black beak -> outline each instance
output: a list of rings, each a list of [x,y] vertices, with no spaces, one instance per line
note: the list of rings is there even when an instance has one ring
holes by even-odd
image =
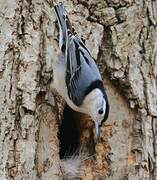
[[[96,139],[99,140],[100,136],[100,126],[98,122],[95,122],[95,126],[96,134]]]

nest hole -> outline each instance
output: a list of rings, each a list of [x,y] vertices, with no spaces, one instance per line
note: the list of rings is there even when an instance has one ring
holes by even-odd
[[[76,155],[81,152],[84,151],[90,155],[94,153],[94,144],[92,127],[91,125],[89,126],[88,124],[93,124],[88,122],[91,120],[84,118],[87,116],[83,115],[85,114],[79,113],[73,110],[66,104],[64,108],[63,114],[60,127],[59,126],[59,131],[60,151],[60,159],[62,159],[67,157]],[[86,137],[86,134],[89,134],[89,137]]]
[[[78,117],[78,113],[74,111],[66,104],[64,108],[63,115],[60,127],[59,126],[59,130],[60,150],[60,158],[62,159],[68,156],[71,156],[79,151],[80,146],[81,142],[80,143],[81,133],[81,125]]]

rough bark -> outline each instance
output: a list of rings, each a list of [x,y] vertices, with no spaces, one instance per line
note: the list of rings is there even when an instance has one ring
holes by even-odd
[[[90,155],[94,152],[94,157],[92,156],[82,163],[81,168],[83,170],[81,179],[133,180],[152,180],[157,179],[157,99],[157,6],[157,2],[153,0],[104,0],[89,1],[79,0],[64,1],[67,10],[71,20],[78,33],[82,36],[101,70],[109,99],[111,108],[109,119],[103,126],[101,131],[101,142],[95,143],[93,133],[93,125],[86,116],[78,116],[82,124],[82,134],[81,141],[83,146]],[[52,1],[40,0],[0,0],[0,97],[1,95],[0,107],[0,179],[4,180],[9,179],[43,179],[62,179],[62,175],[59,163],[59,142],[57,136],[58,130],[58,126],[64,106],[60,103],[58,108],[54,101],[53,96],[49,97],[49,88],[50,80],[53,79],[53,69],[52,64],[56,59],[55,48],[57,33],[55,26],[55,17],[52,8],[53,4]],[[89,138],[93,138],[92,144],[89,143]],[[92,145],[93,150],[94,151],[90,151]]]
[[[56,116],[48,105],[44,104],[45,100],[45,95],[47,91],[47,81],[52,77],[52,71],[51,60],[53,56],[54,48],[53,48],[51,32],[53,32],[53,26],[51,26],[51,31],[49,31],[49,26],[52,22],[43,11],[51,12],[50,5],[45,1],[35,1],[15,0],[11,1],[5,0],[0,0],[0,72],[1,76],[0,83],[0,94],[1,98],[0,107],[0,125],[1,129],[0,136],[0,180],[11,179],[51,179],[47,177],[50,177],[54,179],[59,179],[60,168],[52,171],[48,171],[54,160],[54,162],[59,160],[58,150],[57,127],[57,121]],[[41,105],[42,102],[43,104],[38,118],[37,111]]]

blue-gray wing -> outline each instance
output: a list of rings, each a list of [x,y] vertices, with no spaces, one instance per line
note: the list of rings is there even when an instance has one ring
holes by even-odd
[[[96,81],[101,80],[101,77],[98,69],[96,65],[94,60],[90,54],[88,50],[85,46],[81,39],[80,40],[77,34],[74,35],[69,35],[67,46],[66,57],[67,64],[66,73],[66,83],[69,97],[73,102],[75,105],[79,106],[82,104],[86,94],[87,89],[89,88],[92,83]]]

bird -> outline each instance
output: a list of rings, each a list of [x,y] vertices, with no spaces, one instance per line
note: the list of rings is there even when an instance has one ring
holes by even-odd
[[[76,32],[69,19],[68,14],[62,2],[56,2],[54,5],[55,12],[59,29],[59,47],[57,61],[53,65],[53,81],[51,87],[55,89],[63,98],[70,107],[75,111],[87,114],[91,117],[95,125],[96,139],[99,139],[100,135],[100,129],[103,122],[107,120],[109,113],[109,103],[107,95],[104,88],[103,81],[98,68],[93,57],[83,41]]]

